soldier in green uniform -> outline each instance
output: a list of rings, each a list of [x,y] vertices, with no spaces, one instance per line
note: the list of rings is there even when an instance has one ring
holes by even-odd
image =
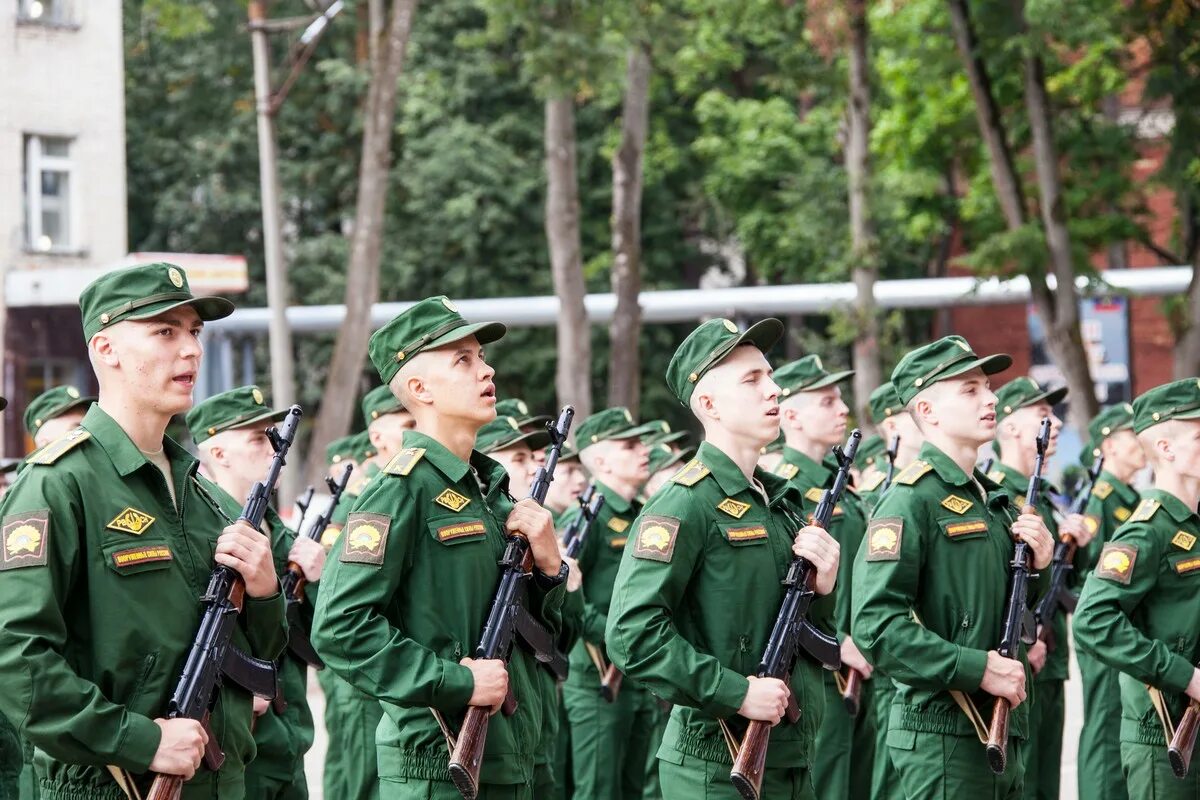
[[[825,672],[824,677],[826,711],[818,732],[811,766],[813,782],[818,799],[868,798],[875,743],[871,705],[872,667],[857,649],[850,634],[850,588],[852,563],[866,527],[866,517],[861,501],[848,486],[830,521],[829,532],[840,544],[842,556],[839,570],[835,620],[845,667],[857,669],[867,681],[862,691],[860,714],[852,718],[844,709],[841,698],[844,681],[843,673]],[[838,384],[852,376],[852,371],[828,373],[817,355],[809,355],[778,368],[773,377],[781,389],[780,416],[785,442],[782,459],[773,474],[791,482],[804,498],[806,513],[813,511],[827,488],[831,487],[838,467],[831,457],[831,448],[845,441],[849,411]]]
[[[504,467],[509,477],[509,493],[516,497],[524,497],[529,493],[537,472],[538,465],[533,452],[542,450],[550,443],[549,433],[544,429],[524,431],[515,417],[498,416],[494,420],[481,428],[477,437],[475,449],[493,459]]]
[[[205,474],[217,485],[211,489],[229,516],[236,519],[255,482],[261,480],[269,468],[274,452],[264,430],[271,424],[282,420],[288,412],[269,408],[259,387],[244,386],[212,396],[193,407],[185,416],[187,427],[197,447]],[[307,700],[307,664],[290,653],[278,660],[279,678],[286,708],[281,715],[272,711],[270,702],[254,697],[256,757],[246,769],[246,797],[258,800],[306,800],[308,793],[303,760],[314,739],[314,724]],[[308,622],[326,554],[321,545],[288,529],[274,510],[268,507],[264,532],[271,538],[276,571],[282,575],[290,562],[299,566],[305,578],[306,606]]]
[[[1200,611],[1200,560],[1196,547],[1200,524],[1196,511],[1200,496],[1200,380],[1190,378],[1153,388],[1133,401],[1133,428],[1155,472],[1154,487],[1148,490],[1126,524],[1105,544],[1093,575],[1087,580],[1073,619],[1077,644],[1119,674],[1122,709],[1120,724],[1121,760],[1130,799],[1151,800],[1194,798],[1200,795],[1200,773],[1194,762],[1186,779],[1175,779],[1167,758],[1167,729],[1175,722],[1188,703],[1200,700],[1200,670],[1195,666],[1200,653],[1195,625]]]
[[[78,426],[90,406],[97,398],[93,396],[84,396],[74,386],[59,386],[42,393],[29,404],[23,416],[24,425],[36,448],[41,448]]]
[[[570,671],[563,688],[572,745],[573,784],[576,798],[638,799],[657,796],[657,786],[647,773],[657,767],[652,754],[658,743],[653,740],[660,714],[654,697],[634,682],[622,682],[613,702],[601,697],[601,681],[609,666],[604,637],[613,585],[630,528],[642,505],[636,498],[648,477],[649,450],[641,440],[648,427],[637,425],[627,408],[617,407],[600,411],[584,419],[577,427],[576,438],[584,465],[605,502],[595,520],[578,557],[583,580],[582,636],[570,653]],[[581,512],[576,508],[566,520],[567,525]]]
[[[868,401],[872,420],[880,434],[880,444],[882,448],[877,456],[869,477],[865,472],[860,494],[867,509],[873,509],[880,497],[889,467],[886,452],[893,439],[897,438],[898,445],[892,478],[916,458],[925,439],[905,407],[900,402],[894,387],[889,381],[873,391]]]
[[[587,486],[587,476],[579,459],[578,451],[564,444],[558,463],[555,479],[551,484],[544,505],[552,513],[556,530],[561,531],[568,513],[577,506],[577,500]],[[544,449],[541,458],[534,463],[544,463]]]
[[[1035,675],[1036,702],[1030,705],[1030,726],[1025,751],[1026,797],[1038,800],[1057,800],[1059,793],[1063,725],[1065,716],[1064,684],[1068,676],[1069,656],[1066,613],[1057,613],[1050,632],[1029,648],[1028,658]],[[1031,378],[1021,377],[1007,383],[997,391],[997,442],[1001,459],[988,477],[1008,492],[1014,506],[1023,502],[1036,456],[1036,439],[1043,419],[1051,419],[1051,434],[1046,453],[1047,459],[1055,454],[1062,423],[1052,409],[1066,397],[1067,388],[1044,390]],[[1082,562],[1082,554],[1092,536],[1081,515],[1073,515],[1061,520],[1049,496],[1060,492],[1045,478],[1037,510],[1053,537],[1071,536],[1079,546],[1077,561]]]
[[[348,800],[378,800],[379,792],[376,740],[376,732],[384,711],[374,696],[357,688],[332,670],[326,669],[319,672],[319,682],[326,698],[325,720],[328,737],[323,778],[324,796]],[[331,536],[342,529],[354,504],[372,482],[376,481],[385,465],[402,450],[404,433],[412,429],[416,421],[387,385],[370,389],[361,399],[361,411],[367,426],[352,446],[358,465],[331,520]]]
[[[661,789],[664,800],[739,797],[729,778],[732,759],[722,724],[734,716],[773,723],[762,788],[764,798],[813,798],[809,762],[825,699],[818,665],[804,657],[797,660],[789,685],[775,678],[758,678],[754,674],[776,618],[784,591],[781,581],[795,555],[806,557],[816,568],[815,591],[820,596],[810,610],[810,620],[827,629],[832,626],[832,592],[837,578],[839,546],[828,532],[812,526],[800,527],[802,496],[791,483],[756,468],[761,449],[778,435],[780,391],[764,354],[782,335],[782,323],[767,319],[742,332],[729,320],[715,319],[698,326],[676,350],[667,369],[667,385],[701,422],[706,437],[692,460],[646,504],[631,528],[612,594],[605,640],[611,659],[626,676],[674,705],[658,754]],[[802,713],[797,723],[783,721],[789,695],[793,695]]]
[[[23,775],[23,766],[27,773],[28,756],[13,726],[4,715],[0,713],[0,797],[18,797],[25,785],[30,782],[29,775]],[[7,407],[7,399],[0,396],[0,412]]]
[[[1081,561],[1077,560],[1078,575],[1088,581],[1095,579],[1089,575],[1098,562],[1101,549],[1130,517],[1140,501],[1138,493],[1130,484],[1135,474],[1146,466],[1146,456],[1133,430],[1133,407],[1126,402],[1104,409],[1089,425],[1089,455],[1103,455],[1105,464],[1092,489],[1085,512],[1085,524],[1094,535]],[[1121,714],[1119,672],[1108,667],[1077,645],[1075,653],[1082,681],[1084,716],[1080,734],[1077,761],[1078,797],[1100,800],[1129,800],[1120,764],[1120,728],[1112,723]]]
[[[670,479],[678,470],[678,465],[688,459],[688,451],[682,450],[673,450],[667,443],[660,443],[649,446],[649,454],[648,469],[650,476],[643,489],[644,496],[648,498],[657,493]]]
[[[204,321],[228,315],[234,306],[222,298],[194,297],[180,268],[160,263],[111,272],[84,288],[80,302],[85,335],[101,394],[78,427],[38,451],[3,502],[0,621],[0,710],[35,747],[34,766],[41,798],[117,800],[126,797],[113,776],[152,772],[184,777],[183,798],[244,798],[243,773],[256,749],[250,732],[252,696],[229,681],[222,687],[210,724],[227,759],[218,773],[200,766],[207,733],[196,720],[162,718],[201,617],[196,598],[216,563],[235,569],[245,580],[246,600],[232,643],[258,657],[275,658],[285,644],[284,606],[267,538],[243,522],[230,523],[196,474],[197,461],[164,433],[171,416],[189,409],[203,351],[198,337]]]
[[[405,434],[404,447],[356,501],[323,579],[314,626],[314,643],[331,670],[384,705],[376,737],[381,795],[388,798],[458,798],[448,772],[447,734],[457,728],[468,705],[499,708],[509,689],[519,702],[514,716],[492,716],[480,776],[480,797],[530,798],[543,731],[553,704],[533,673],[541,667],[522,645],[514,646],[509,663],[471,658],[497,585],[497,562],[511,533],[529,538],[534,565],[526,601],[531,615],[558,637],[568,569],[561,558],[549,513],[530,498],[514,502],[507,491],[508,477],[501,465],[474,450],[478,429],[495,418],[494,370],[484,359],[482,346],[503,336],[501,323],[468,323],[444,296],[417,302],[373,335],[368,350],[381,378],[415,418],[417,428]]]
[[[1012,360],[1006,355],[977,356],[963,337],[949,336],[905,354],[890,376],[898,394],[926,438],[918,457],[895,480],[874,511],[854,567],[852,634],[861,649],[896,685],[887,734],[888,750],[907,798],[982,797],[1012,800],[1023,797],[1023,742],[1028,732],[1027,675],[1024,652],[1019,660],[1002,657],[998,652],[1016,536],[1030,545],[1035,569],[1044,569],[1052,559],[1053,540],[1038,514],[1016,515],[1007,493],[973,468],[978,448],[994,437],[996,400],[986,377],[1007,368]],[[985,758],[986,714],[998,696],[1012,703],[1007,771],[994,776]]]

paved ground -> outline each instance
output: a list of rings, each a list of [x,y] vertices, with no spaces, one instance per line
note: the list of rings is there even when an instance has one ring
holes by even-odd
[[[1071,669],[1071,679],[1067,685],[1066,729],[1064,733],[1061,800],[1077,800],[1076,783],[1076,757],[1079,731],[1082,718],[1082,698],[1078,670],[1072,658]],[[310,674],[309,685],[309,699],[314,718],[317,722],[316,741],[306,757],[306,773],[308,777],[311,800],[324,800],[321,785],[322,766],[327,743],[323,726],[324,714],[324,698],[314,675]]]

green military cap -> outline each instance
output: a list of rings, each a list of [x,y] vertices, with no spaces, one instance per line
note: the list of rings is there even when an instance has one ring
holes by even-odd
[[[366,460],[373,457],[377,454],[377,450],[370,440],[369,431],[363,431],[351,437],[351,456],[357,463],[361,463]]]
[[[872,465],[877,461],[880,456],[884,454],[887,448],[887,444],[883,437],[878,435],[872,435],[863,440],[857,449],[855,459],[856,464],[863,467]]]
[[[1187,420],[1200,418],[1200,379],[1190,378],[1158,386],[1147,391],[1133,401],[1133,429],[1137,434],[1155,425],[1172,419]]]
[[[1126,403],[1119,403],[1103,410],[1089,423],[1088,430],[1091,447],[1097,447],[1106,438],[1115,432],[1134,428],[1134,408],[1132,404]]]
[[[389,385],[385,384],[374,388],[366,393],[361,401],[361,409],[367,425],[382,416],[404,410],[404,406],[400,400],[394,396]]]
[[[524,442],[533,450],[545,448],[550,442],[550,433],[545,430],[523,431],[516,417],[502,416],[488,422],[478,431],[475,445],[475,449],[484,454],[500,451]]]
[[[870,415],[873,423],[877,424],[900,411],[904,410],[904,406],[901,402],[894,386],[890,381],[876,388],[869,396],[869,405]]]
[[[623,407],[613,407],[595,413],[585,418],[577,427],[575,437],[580,450],[604,440],[621,440],[638,437],[650,432],[649,426],[637,424],[629,410]]]
[[[691,435],[686,431],[673,431],[669,423],[664,420],[655,420],[642,425],[648,431],[643,437],[644,443],[650,446],[662,443],[669,444],[686,439]]]
[[[765,353],[778,342],[783,333],[783,324],[776,318],[767,318],[751,326],[742,333],[732,321],[722,318],[705,321],[691,333],[676,350],[669,363],[666,374],[667,384],[680,402],[687,405],[698,381],[742,343],[752,344]]]
[[[79,406],[86,406],[99,399],[94,396],[83,396],[74,386],[59,386],[42,393],[29,404],[25,411],[23,418],[24,425],[30,436],[35,436],[45,423]]]
[[[580,460],[578,451],[572,447],[568,443],[564,443],[559,458],[559,463],[575,462],[579,462]]]
[[[92,282],[82,290],[79,302],[85,337],[89,341],[98,332],[108,326],[124,320],[142,320],[154,317],[180,306],[189,305],[193,307],[201,319],[207,321],[226,317],[234,311],[234,304],[225,298],[204,296],[196,297],[191,293],[186,274],[181,268],[167,263],[153,263],[110,272]]]
[[[423,350],[434,348],[474,335],[482,345],[499,339],[506,333],[506,326],[498,322],[468,323],[446,296],[435,296],[416,303],[401,313],[371,336],[368,347],[370,357],[384,384],[389,383],[404,363]]]
[[[334,440],[327,445],[326,450],[326,458],[327,464],[336,464],[353,455],[354,435],[348,435]]]
[[[507,416],[516,418],[522,429],[530,426],[543,424],[552,418],[548,415],[531,415],[528,406],[523,400],[514,398],[497,401],[495,408],[497,416]]]
[[[217,394],[195,405],[185,416],[185,422],[194,441],[198,444],[223,431],[263,423],[262,428],[269,427],[264,423],[281,421],[287,414],[287,410],[275,410],[265,403],[265,399],[259,387],[251,385],[238,388]]]
[[[820,357],[815,354],[810,354],[781,367],[774,372],[773,379],[781,388],[780,396],[785,398],[801,392],[814,391],[833,385],[853,375],[853,371],[843,371],[831,373],[825,370]]]
[[[658,443],[650,446],[648,471],[651,475],[684,461],[687,457],[687,453],[683,451],[676,452],[665,443]]]
[[[904,356],[892,371],[891,381],[903,405],[907,405],[916,394],[936,382],[958,376],[977,368],[989,375],[1003,371],[1011,365],[1012,358],[1004,353],[981,357],[977,355],[963,336],[951,335],[911,351]]]
[[[1068,390],[1065,386],[1050,390],[1045,390],[1031,378],[1023,376],[1008,382],[997,390],[996,417],[997,423],[1018,410],[1044,401],[1053,406],[1060,402],[1067,394]]]

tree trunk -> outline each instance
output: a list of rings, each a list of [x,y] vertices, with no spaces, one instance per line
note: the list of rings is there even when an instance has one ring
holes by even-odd
[[[556,389],[560,405],[572,404],[579,419],[591,413],[590,365],[591,361],[590,327],[584,302],[586,290],[583,273],[576,153],[576,141],[573,97],[567,93],[545,100],[545,146],[547,181],[547,193],[544,223],[548,242],[554,288],[561,305],[556,325],[558,356],[556,371]]]
[[[379,295],[379,280],[384,216],[392,154],[392,133],[394,126],[397,91],[418,2],[414,0],[397,0],[371,68],[372,73],[364,110],[362,154],[360,164],[355,218],[346,277],[345,318],[339,330],[323,394],[323,402],[310,440],[305,472],[309,483],[317,484],[325,470],[324,451],[329,442],[348,431],[356,404],[364,357],[371,332],[371,310]]]
[[[848,135],[845,158],[849,187],[851,254],[855,288],[856,335],[853,347],[855,411],[860,427],[870,429],[869,395],[882,382],[879,349],[879,319],[873,292],[878,275],[878,250],[869,209],[869,182],[870,91],[867,0],[849,0],[849,80]]]
[[[646,46],[638,42],[628,51],[620,146],[612,158],[613,188],[611,285],[616,298],[616,306],[610,327],[609,406],[626,406],[636,414],[640,400],[640,348],[641,312],[638,301],[641,284],[641,241],[640,221],[643,187],[643,157],[647,135],[649,91],[651,65]]]
[[[1174,349],[1174,378],[1181,379],[1194,377],[1200,374],[1200,248],[1193,248],[1190,254],[1193,271],[1186,295],[1186,327],[1177,337]]]

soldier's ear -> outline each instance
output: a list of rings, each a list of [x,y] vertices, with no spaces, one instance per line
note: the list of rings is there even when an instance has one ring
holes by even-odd
[[[89,348],[93,356],[92,362],[110,367],[119,366],[119,357],[112,336],[106,331],[95,334],[89,342]]]

